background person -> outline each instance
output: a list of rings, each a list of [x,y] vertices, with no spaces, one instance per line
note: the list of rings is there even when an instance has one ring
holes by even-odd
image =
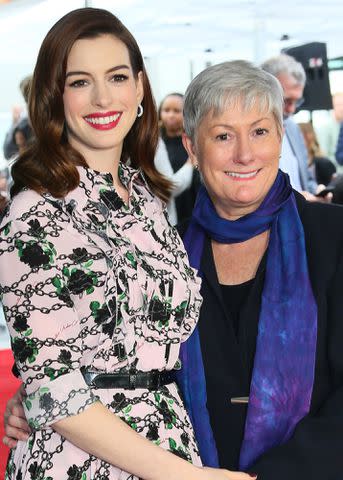
[[[343,420],[343,365],[341,351],[343,336],[342,310],[343,252],[343,212],[342,207],[307,201],[290,186],[288,176],[278,169],[282,141],[283,93],[279,83],[272,75],[242,60],[212,66],[200,73],[191,83],[186,92],[184,109],[185,145],[192,162],[198,165],[203,181],[191,220],[180,229],[192,266],[198,270],[202,280],[203,303],[197,328],[181,349],[184,366],[179,381],[195,430],[202,459],[205,464],[255,472],[261,480],[320,480],[340,477],[343,469],[342,444]]]
[[[32,134],[32,129],[27,115],[21,117],[21,111],[17,106],[13,108],[13,114],[12,125],[5,137],[3,148],[4,155],[5,159],[9,160],[19,153],[19,146],[22,145],[22,138],[26,140],[26,142],[31,138]],[[28,105],[32,75],[29,75],[21,80],[19,87],[25,101],[26,106]],[[16,142],[15,134],[18,130],[22,133],[19,134],[20,138],[17,139],[20,145]]]
[[[308,167],[313,170],[314,175],[318,185],[322,185],[327,186],[331,181],[333,177],[336,172],[336,166],[324,154],[321,149],[315,132],[312,123],[308,122],[309,123],[300,123],[298,124],[302,132],[307,150],[308,154]]]
[[[161,140],[157,152],[156,163],[158,170],[165,175],[175,184],[176,188],[172,193],[176,209],[176,219],[172,218],[173,223],[181,222],[190,217],[193,209],[200,182],[200,178],[198,172],[193,169],[189,160],[187,152],[184,147],[182,142],[183,124],[183,95],[179,93],[171,93],[166,96],[160,104],[158,111],[160,127],[160,134]],[[171,176],[170,165],[173,173]],[[167,161],[166,154],[167,154],[169,162]],[[173,201],[171,207],[173,210]]]
[[[306,75],[303,66],[292,57],[285,54],[280,55],[266,60],[261,66],[262,69],[275,76],[279,81],[283,89],[284,101],[283,113],[284,119],[283,123],[285,131],[283,139],[281,156],[280,161],[280,168],[289,175],[292,187],[303,194],[309,200],[316,200],[313,194],[317,193],[317,184],[312,172],[308,167],[307,156],[307,152],[303,137],[299,128],[292,118],[292,116],[300,107],[303,102],[303,95],[306,79]]]
[[[168,215],[171,225],[176,225],[178,221],[176,205],[176,198],[188,189],[189,189],[192,183],[193,173],[193,167],[189,157],[181,168],[176,172],[173,171],[165,144],[160,138],[159,140],[154,161],[156,169],[171,182],[173,186],[169,200],[167,204]]]

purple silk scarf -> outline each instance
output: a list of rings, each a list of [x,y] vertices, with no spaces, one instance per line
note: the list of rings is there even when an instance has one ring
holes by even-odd
[[[235,221],[226,220],[219,217],[204,187],[200,189],[190,224],[184,238],[184,243],[189,256],[190,264],[201,274],[200,267],[205,235],[219,242],[226,243],[242,242],[271,228],[267,257],[266,272],[262,298],[254,363],[244,437],[241,447],[239,469],[246,470],[266,451],[287,441],[291,436],[298,422],[309,412],[314,378],[317,332],[317,308],[310,281],[307,263],[304,232],[287,174],[279,171],[275,181],[263,202],[257,210]],[[180,356],[183,366],[177,377],[196,435],[203,464],[210,466],[219,466],[216,446],[206,405],[206,384],[198,328],[181,347]]]

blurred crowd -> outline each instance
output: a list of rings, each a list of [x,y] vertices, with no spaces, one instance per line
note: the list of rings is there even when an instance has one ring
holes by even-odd
[[[323,201],[343,204],[343,174],[338,172],[343,164],[343,91],[332,96],[333,110],[328,112],[330,120],[325,126],[318,126],[312,121],[297,123],[292,116],[300,111],[303,100],[303,93],[306,82],[306,76],[303,66],[289,55],[282,54],[264,62],[260,67],[279,79],[284,92],[284,138],[279,167],[289,175],[293,188],[299,191],[310,201]],[[201,181],[200,174],[193,166],[183,145],[183,93],[173,92],[164,97],[158,107],[160,138],[155,159],[156,168],[173,183],[173,189],[168,206],[170,222],[175,225],[190,217]],[[25,102],[26,108],[15,105],[12,110],[12,123],[6,134],[3,146],[3,155],[7,162],[6,167],[0,170],[0,208],[3,209],[9,197],[11,183],[10,164],[29,144],[33,134],[27,112],[32,75],[28,75],[20,82],[19,87]],[[326,145],[321,147],[318,137]]]

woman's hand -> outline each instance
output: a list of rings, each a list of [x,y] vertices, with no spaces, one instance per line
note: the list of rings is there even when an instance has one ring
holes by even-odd
[[[207,467],[203,467],[202,470],[204,475],[202,476],[201,480],[249,480],[256,479],[258,475],[251,473],[237,472],[231,471],[224,469],[211,468]]]
[[[10,448],[14,448],[16,445],[18,440],[26,440],[31,432],[27,422],[25,416],[22,404],[23,399],[26,395],[22,384],[13,397],[8,401],[4,415],[5,436],[2,441],[6,445]]]

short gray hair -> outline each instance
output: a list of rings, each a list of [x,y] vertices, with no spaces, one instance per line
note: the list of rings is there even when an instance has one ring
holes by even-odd
[[[256,105],[264,112],[272,113],[276,122],[278,133],[282,136],[283,114],[283,93],[281,85],[275,77],[246,61],[238,60],[222,63],[209,67],[196,76],[187,88],[184,99],[184,127],[186,135],[194,142],[196,131],[204,117],[210,112],[215,116],[220,114],[226,109],[241,103],[243,110],[248,111]]]
[[[282,74],[286,74],[294,78],[299,85],[304,86],[306,82],[306,74],[304,69],[301,63],[297,61],[294,57],[286,54],[280,54],[280,55],[273,57],[266,61],[261,65],[261,68],[271,74],[277,77]]]

